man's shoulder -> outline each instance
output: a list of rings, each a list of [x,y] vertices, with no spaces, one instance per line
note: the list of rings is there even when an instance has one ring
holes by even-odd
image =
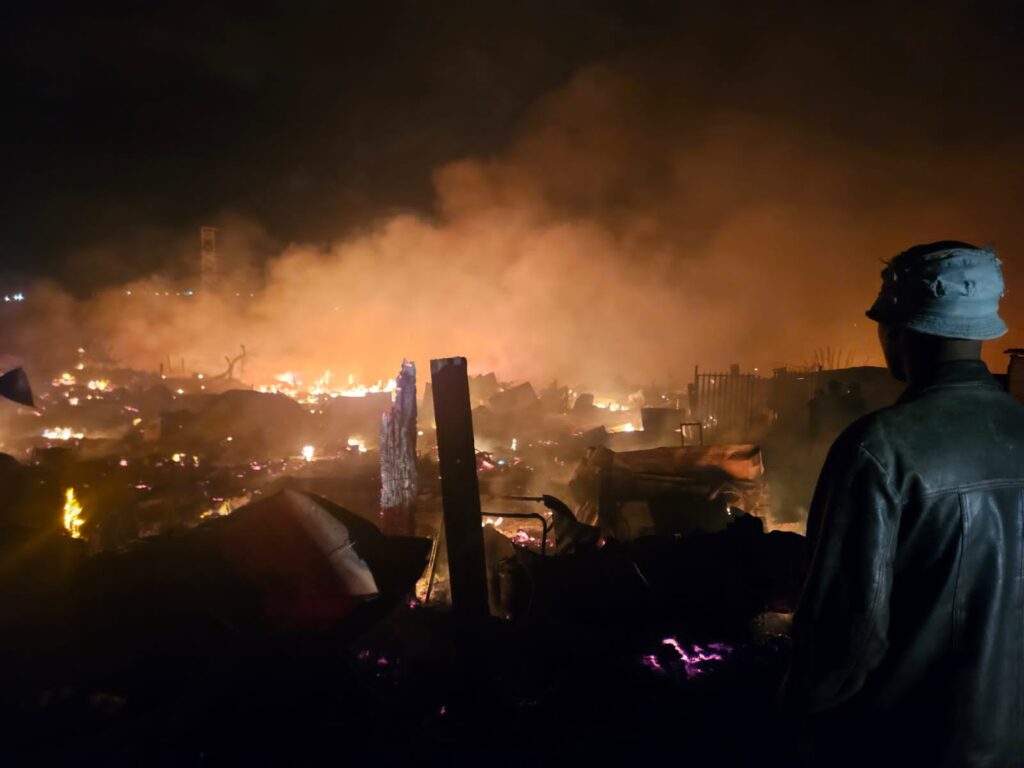
[[[891,434],[900,432],[899,427],[906,415],[902,404],[896,404],[872,412],[860,417],[841,432],[834,444],[834,448],[846,451],[854,451],[862,449],[872,453],[891,443]]]
[[[860,454],[873,460],[888,472],[898,466],[921,468],[942,466],[944,475],[951,470],[951,457],[960,456],[977,470],[983,465],[978,456],[1024,451],[1024,406],[998,387],[970,392],[950,390],[908,399],[866,415],[851,424],[837,439],[834,450],[847,457]]]

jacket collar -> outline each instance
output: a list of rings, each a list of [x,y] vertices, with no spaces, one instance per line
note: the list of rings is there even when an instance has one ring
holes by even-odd
[[[912,386],[908,386],[901,400],[913,397],[920,393],[939,387],[968,385],[975,384],[999,386],[982,360],[954,360],[940,363]]]

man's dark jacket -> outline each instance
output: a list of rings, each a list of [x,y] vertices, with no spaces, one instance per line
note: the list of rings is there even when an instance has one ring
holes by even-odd
[[[993,766],[1024,765],[1024,407],[1003,391],[980,361],[957,361],[939,366],[928,380],[905,393],[896,405],[860,419],[839,437],[826,460],[809,515],[810,572],[793,625],[793,658],[783,691],[785,700],[803,716],[810,737],[812,761],[822,765]]]

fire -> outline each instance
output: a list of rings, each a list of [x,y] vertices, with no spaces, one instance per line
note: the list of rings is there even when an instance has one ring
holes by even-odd
[[[315,452],[314,446],[310,445],[305,445],[301,450],[301,454],[304,460],[308,462],[313,461]]]
[[[350,374],[344,387],[332,385],[333,375],[331,371],[327,370],[309,386],[304,385],[300,374],[290,371],[275,375],[273,384],[260,384],[256,390],[263,393],[283,394],[305,404],[315,404],[324,399],[333,399],[339,397],[365,397],[370,394],[379,393],[394,393],[397,388],[396,379],[380,380],[373,384],[356,384],[355,376]]]
[[[53,380],[53,386],[72,386],[76,384],[76,379],[74,375],[69,372],[63,372],[59,378]]]
[[[87,384],[88,389],[103,392],[109,391],[110,387],[110,381],[105,379],[97,379],[95,380],[90,380]]]
[[[355,384],[354,376],[349,375],[348,380],[348,387],[338,391],[338,395],[345,397],[364,397],[371,393],[390,392],[395,392],[397,387],[396,380],[392,378],[385,381],[379,380],[374,384],[367,386],[368,385]]]
[[[360,438],[356,437],[353,437],[348,439],[347,443],[348,447],[357,449],[359,453],[367,453],[367,448],[364,441]]]
[[[77,539],[82,538],[81,527],[85,521],[81,514],[83,510],[75,495],[74,488],[68,488],[65,492],[65,500],[63,508],[63,524],[65,529],[73,539]]]
[[[630,433],[638,431],[636,426],[632,422],[628,422],[614,427],[607,428],[608,433]]]
[[[56,427],[52,428],[47,428],[43,430],[42,434],[44,438],[52,440],[60,440],[65,441],[73,439],[81,439],[85,436],[83,432],[77,431],[70,427]]]
[[[230,498],[223,498],[217,497],[211,500],[214,505],[199,515],[199,519],[206,520],[217,517],[223,517],[229,515],[236,509],[251,502],[251,496],[247,494]]]

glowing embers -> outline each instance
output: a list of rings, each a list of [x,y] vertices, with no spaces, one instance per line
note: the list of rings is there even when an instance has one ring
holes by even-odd
[[[65,499],[63,507],[63,526],[67,533],[74,539],[78,539],[82,538],[81,528],[85,521],[82,515],[83,509],[76,497],[74,488],[68,488],[65,492]]]
[[[74,439],[77,440],[85,438],[84,432],[78,431],[70,427],[61,426],[44,429],[42,433],[43,437],[49,440],[55,440],[66,441]]]
[[[725,643],[714,642],[703,645],[683,645],[675,637],[668,637],[661,641],[664,650],[642,657],[641,663],[651,671],[661,674],[682,672],[688,680],[703,674],[722,662],[733,652],[733,647]]]
[[[250,503],[252,499],[250,494],[246,494],[230,498],[215,497],[211,500],[214,505],[199,515],[199,520],[207,520],[213,518],[228,516],[235,510]]]

